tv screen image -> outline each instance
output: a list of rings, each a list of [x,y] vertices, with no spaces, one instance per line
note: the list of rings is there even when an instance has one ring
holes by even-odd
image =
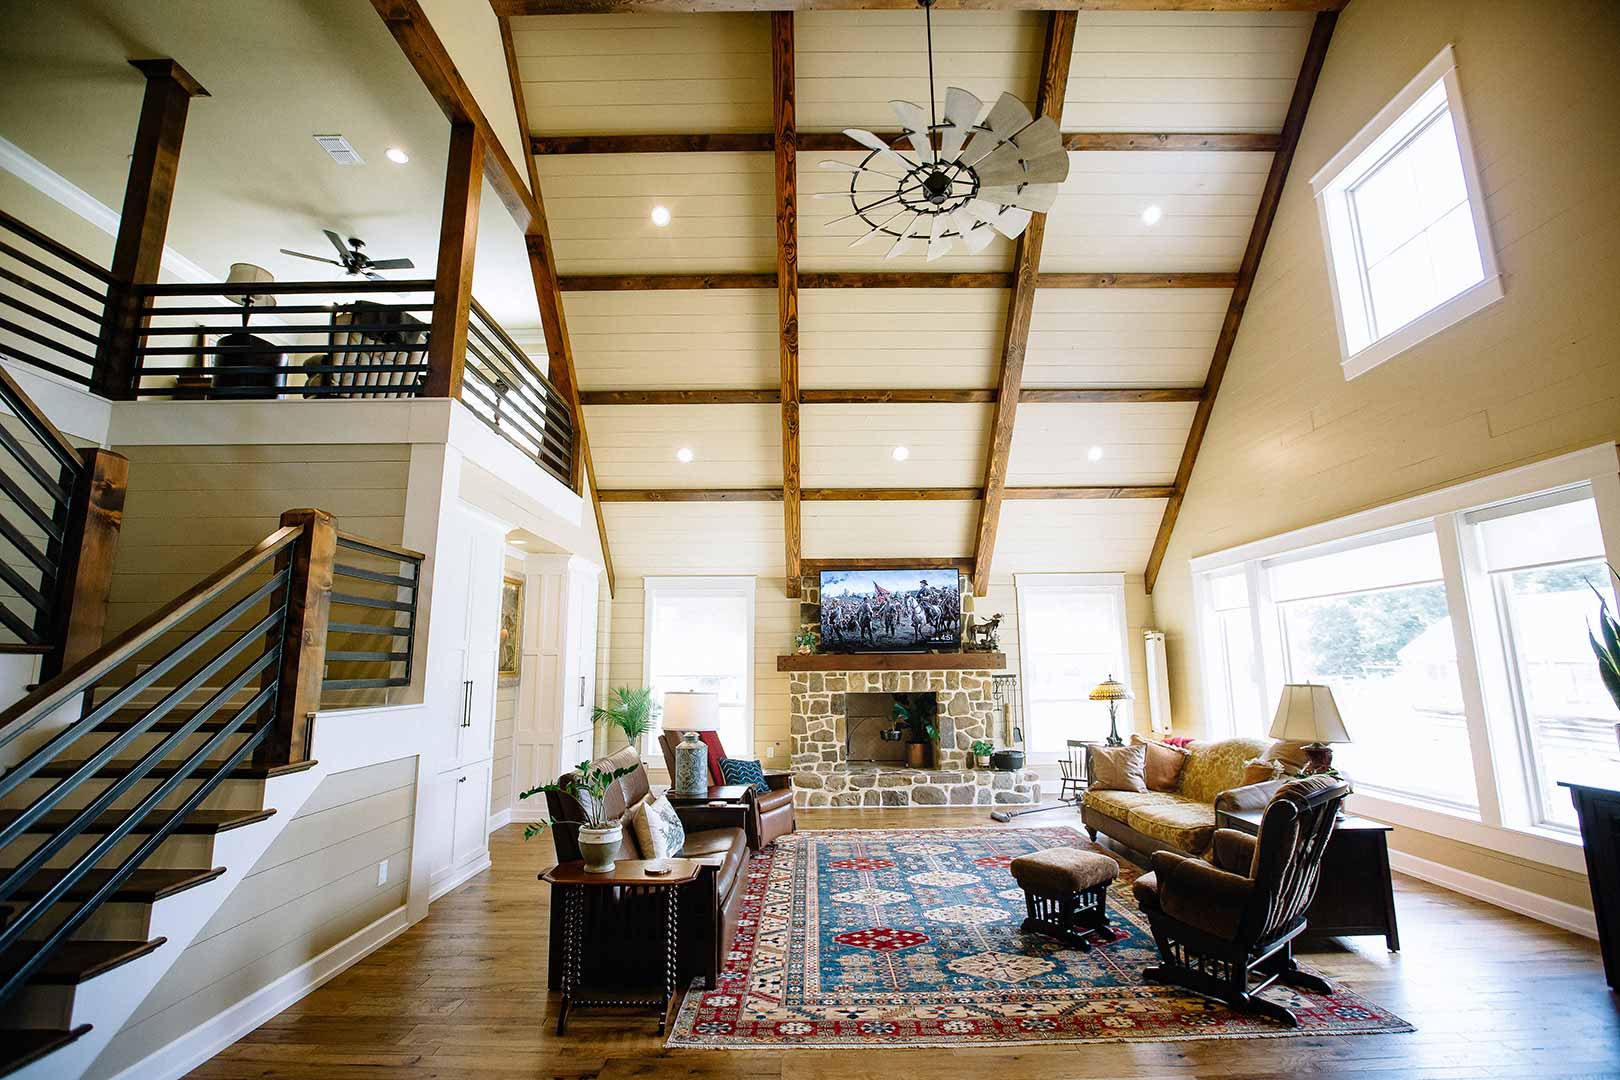
[[[954,569],[922,569],[822,571],[820,578],[821,647],[825,652],[874,652],[915,651],[933,648],[959,648],[961,631],[961,605],[958,576]]]

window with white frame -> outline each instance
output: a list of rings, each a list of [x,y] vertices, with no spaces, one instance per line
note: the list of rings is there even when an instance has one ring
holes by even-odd
[[[1109,733],[1108,704],[1089,700],[1090,691],[1111,675],[1130,686],[1123,574],[1016,575],[1020,664],[1023,676],[1022,702],[1027,750],[1032,754],[1054,757],[1065,752],[1068,739],[1101,740]],[[1119,730],[1127,735],[1131,729],[1131,701],[1119,702]]]
[[[1483,308],[1503,295],[1463,109],[1454,57],[1449,46],[1312,179],[1324,232],[1346,376],[1354,377]]]
[[[719,738],[727,753],[741,758],[752,755],[755,579],[751,577],[647,577],[645,581],[644,622],[644,670],[647,685],[653,689],[656,716],[661,716],[664,693],[672,691],[717,692],[720,703]],[[656,746],[656,732],[648,741]]]
[[[1620,713],[1601,681],[1587,634],[1603,603],[1615,610],[1615,584],[1607,569],[1620,547],[1620,485],[1612,443],[1192,561],[1206,711],[1215,730],[1229,716],[1237,734],[1264,735],[1282,683],[1314,681],[1331,685],[1352,741],[1335,747],[1335,761],[1381,818],[1563,865],[1557,840],[1576,840],[1571,802],[1557,782],[1620,768],[1615,732]],[[1244,699],[1268,704],[1263,710],[1235,703]]]

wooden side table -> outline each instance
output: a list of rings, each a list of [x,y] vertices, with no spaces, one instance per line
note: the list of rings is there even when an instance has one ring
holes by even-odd
[[[1601,951],[1608,983],[1611,988],[1620,987],[1620,790],[1611,777],[1606,783],[1592,784],[1566,780],[1558,783],[1570,790],[1580,825]]]
[[[680,793],[670,789],[664,793],[673,806],[706,805],[713,802],[723,802],[729,804],[740,805],[746,803],[749,785],[723,785],[709,787],[705,792],[697,794]]]
[[[660,1035],[665,1033],[672,1019],[672,1011],[678,1000],[677,982],[679,887],[698,880],[699,863],[688,859],[618,860],[613,871],[605,873],[585,873],[582,861],[566,862],[542,872],[538,878],[553,885],[553,917],[563,917],[562,1000],[556,1034],[565,1035],[568,1016],[574,1008],[599,1007],[645,1007],[658,1009]],[[584,912],[588,894],[594,889],[622,889],[631,894],[664,894],[663,934],[665,961],[662,997],[644,998],[582,993],[580,987],[586,921]],[[648,866],[669,866],[668,874],[648,875]]]
[[[1392,826],[1348,815],[1338,821],[1323,858],[1319,888],[1306,915],[1308,936],[1384,936],[1389,951],[1400,951],[1399,938],[1387,842]],[[1217,811],[1217,826],[1258,835],[1262,811]]]

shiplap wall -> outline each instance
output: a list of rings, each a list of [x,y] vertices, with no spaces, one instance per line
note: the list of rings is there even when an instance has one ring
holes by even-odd
[[[1620,177],[1620,141],[1613,136],[1620,91],[1620,24],[1609,2],[1570,0],[1551,13],[1539,5],[1357,0],[1341,16],[1214,414],[1153,600],[1167,637],[1177,728],[1195,734],[1203,725],[1188,558],[1620,436],[1620,261],[1620,220],[1612,208]],[[1352,381],[1343,379],[1320,229],[1307,179],[1448,43],[1452,44],[1506,289],[1504,300]],[[1575,904],[1591,903],[1581,877],[1404,828],[1390,842],[1400,850]]]
[[[328,776],[155,988],[95,1065],[94,1076],[109,1076],[137,1062],[401,906],[409,879],[416,767],[415,758],[406,758]],[[377,885],[378,863],[387,861],[387,884]]]

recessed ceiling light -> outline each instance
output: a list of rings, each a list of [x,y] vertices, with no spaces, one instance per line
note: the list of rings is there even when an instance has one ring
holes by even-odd
[[[1101,460],[1104,453],[1103,448],[1099,446],[1091,446],[1087,453],[1088,460],[1094,462]]]
[[[655,205],[651,211],[651,220],[654,225],[661,228],[669,225],[671,220],[671,214],[668,208],[662,205]]]
[[[388,147],[385,152],[385,156],[392,162],[399,165],[407,164],[410,160],[408,153],[400,147]]]
[[[1142,211],[1141,218],[1146,225],[1152,226],[1158,224],[1162,218],[1163,214],[1162,208],[1157,205],[1151,205]]]
[[[892,457],[895,462],[904,462],[909,458],[910,454],[909,448],[902,446],[896,446],[892,451]]]
[[[682,463],[691,463],[694,459],[694,453],[690,448],[682,447],[677,450],[675,455],[677,460]]]

